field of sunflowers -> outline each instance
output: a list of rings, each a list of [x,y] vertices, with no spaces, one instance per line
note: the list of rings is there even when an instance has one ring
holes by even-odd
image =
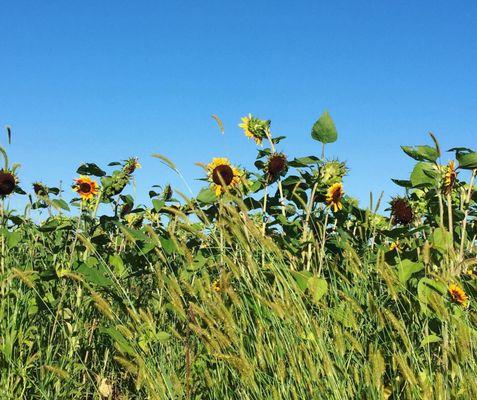
[[[428,145],[403,146],[404,155],[416,160],[411,175],[393,180],[403,194],[390,200],[375,199],[364,209],[347,192],[342,180],[349,170],[344,162],[326,157],[326,146],[339,137],[331,116],[325,111],[312,127],[311,137],[322,144],[322,154],[289,159],[286,154],[286,137],[274,137],[271,122],[247,114],[239,125],[257,148],[256,169],[249,172],[227,158],[215,158],[203,166],[203,189],[193,198],[167,185],[150,188],[148,204],[138,204],[128,191],[141,161],[134,157],[102,167],[92,162],[80,165],[68,188],[49,187],[38,180],[31,189],[21,186],[21,168],[7,157],[12,133],[9,127],[0,151],[4,161],[0,174],[0,400],[75,399],[276,399],[477,399],[477,192],[474,187],[477,170],[477,153],[468,148],[441,149],[435,136],[430,134]],[[174,162],[161,154],[152,155],[182,177]],[[20,196],[28,200],[25,210],[17,211],[9,205]]]

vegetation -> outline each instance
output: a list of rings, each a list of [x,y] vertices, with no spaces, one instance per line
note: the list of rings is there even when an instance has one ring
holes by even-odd
[[[109,164],[109,174],[94,163],[80,165],[72,187],[77,196],[68,203],[60,189],[35,182],[24,214],[8,208],[10,196],[27,195],[20,187],[18,165],[10,165],[6,150],[0,149],[6,163],[0,173],[0,265],[0,399],[431,399],[476,399],[477,347],[476,276],[477,195],[474,186],[477,164],[477,153],[464,147],[448,150],[456,161],[445,162],[437,140],[431,133],[432,145],[401,148],[417,162],[409,178],[393,181],[402,188],[403,195],[392,199],[384,216],[378,200],[365,209],[345,193],[342,180],[348,169],[344,163],[325,158],[325,146],[337,139],[335,125],[327,112],[314,125],[310,136],[323,144],[322,155],[289,159],[279,151],[285,137],[273,137],[270,122],[248,115],[240,125],[257,146],[256,172],[237,168],[223,157],[203,166],[206,185],[194,199],[172,190],[170,186],[151,188],[149,205],[138,205],[126,189],[140,165],[135,158]],[[156,153],[157,159],[181,175],[172,161]]]

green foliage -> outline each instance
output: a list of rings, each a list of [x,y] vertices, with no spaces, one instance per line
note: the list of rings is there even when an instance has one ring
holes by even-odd
[[[8,196],[20,196],[18,185],[1,199],[0,209],[0,399],[365,399],[412,399],[477,398],[475,385],[477,325],[476,302],[477,288],[475,153],[467,148],[453,148],[460,167],[441,162],[439,144],[432,134],[434,146],[402,147],[417,162],[410,175],[394,181],[406,194],[391,202],[390,213],[380,213],[380,201],[365,208],[347,194],[341,182],[348,170],[346,163],[309,154],[289,160],[274,147],[284,143],[284,137],[272,136],[270,121],[249,117],[243,124],[264,147],[257,148],[254,171],[236,170],[221,158],[221,165],[230,184],[219,186],[207,165],[207,184],[196,197],[176,199],[170,185],[154,185],[149,192],[150,204],[137,204],[128,189],[140,165],[135,158],[109,164],[104,170],[93,162],[82,165],[77,172],[92,179],[101,178],[96,192],[87,180],[69,203],[60,189],[38,184],[23,214],[8,208]],[[336,127],[326,111],[313,126],[312,137],[324,144],[337,140]],[[153,156],[182,177],[177,165],[157,153]],[[277,174],[270,179],[270,161],[276,156]],[[8,169],[18,174],[18,166],[9,166],[6,151],[2,150]]]

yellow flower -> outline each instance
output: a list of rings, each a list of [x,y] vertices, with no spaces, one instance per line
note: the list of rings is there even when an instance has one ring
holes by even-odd
[[[221,291],[220,282],[219,280],[216,280],[212,283],[212,287],[213,291],[217,292],[218,294]]]
[[[444,176],[444,184],[443,188],[445,194],[449,194],[452,190],[454,186],[457,175],[457,173],[455,170],[455,163],[452,159],[448,164],[446,168],[446,172]]]
[[[207,168],[208,172],[208,178],[210,182],[215,188],[215,194],[219,196],[228,188],[234,187],[238,185],[240,181],[240,173],[238,169],[232,166],[227,158],[213,158],[212,162],[208,164]]]
[[[268,121],[261,120],[249,114],[249,115],[241,118],[242,123],[238,127],[242,128],[246,136],[253,139],[257,145],[261,145],[264,137],[266,137],[266,132],[269,127],[270,122]]]
[[[342,209],[342,203],[341,201],[344,193],[342,183],[334,183],[328,190],[326,196],[326,201],[328,206],[332,208],[333,208],[333,212],[336,212]]]
[[[98,191],[98,184],[89,177],[85,176],[81,176],[81,177],[75,180],[75,184],[73,188],[80,196],[84,200],[90,199],[97,195]]]
[[[449,292],[452,301],[461,305],[465,308],[468,306],[469,301],[468,297],[465,293],[462,288],[455,284],[451,284],[449,287]]]
[[[398,242],[392,242],[389,247],[390,252],[391,251],[396,250],[400,250],[400,247]]]

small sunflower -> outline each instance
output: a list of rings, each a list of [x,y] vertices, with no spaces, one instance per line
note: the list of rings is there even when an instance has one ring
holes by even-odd
[[[455,184],[457,173],[455,170],[455,163],[452,159],[448,164],[446,168],[446,171],[444,177],[444,181],[443,188],[445,195],[450,194]]]
[[[468,306],[469,300],[468,296],[465,293],[462,288],[455,284],[451,284],[449,287],[449,293],[452,301],[461,305],[465,308]]]
[[[344,194],[342,183],[334,183],[328,190],[326,196],[326,202],[329,207],[333,208],[333,212],[336,212],[342,209],[342,203],[341,201]]]
[[[267,176],[269,181],[274,181],[279,177],[285,174],[288,168],[288,164],[286,156],[282,153],[272,153],[268,159],[266,167]]]
[[[141,168],[141,164],[138,162],[138,158],[133,157],[126,160],[123,169],[127,174],[131,174],[137,169]]]
[[[12,172],[7,169],[4,169],[0,170],[0,198],[3,198],[9,195],[14,191],[16,186],[18,185],[17,179],[13,172]]]
[[[88,176],[82,176],[75,180],[75,184],[73,185],[73,189],[78,193],[83,200],[87,200],[93,198],[98,192],[98,184]]]
[[[208,178],[211,183],[215,186],[215,192],[218,197],[225,191],[225,188],[229,188],[237,186],[240,181],[240,173],[238,169],[232,166],[227,158],[213,158],[212,162],[208,164],[207,168],[208,172]]]
[[[394,222],[398,224],[407,225],[411,223],[414,218],[414,214],[411,206],[408,200],[404,198],[396,197],[391,202],[391,215]]]
[[[395,251],[393,250],[399,251],[401,249],[400,244],[396,241],[392,242],[389,246],[389,251]]]
[[[241,118],[242,122],[239,127],[243,129],[246,136],[250,138],[254,139],[257,145],[261,145],[263,140],[267,135],[267,131],[270,126],[270,121],[261,120],[255,117],[251,114]]]
[[[48,196],[49,189],[48,188],[48,187],[40,182],[36,182],[32,184],[33,188],[34,191],[37,196]]]
[[[212,286],[212,290],[216,292],[217,293],[219,293],[221,291],[220,280],[218,280],[218,279],[214,281],[211,286]]]

